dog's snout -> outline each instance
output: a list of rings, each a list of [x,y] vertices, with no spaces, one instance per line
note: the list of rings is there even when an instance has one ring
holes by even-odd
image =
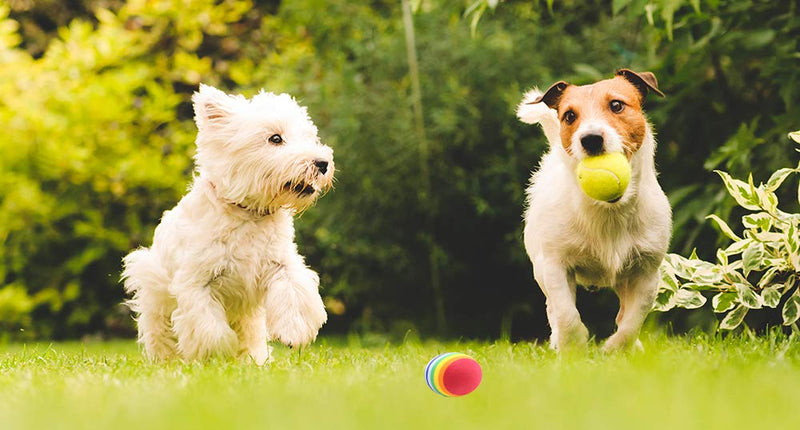
[[[601,152],[603,146],[604,140],[602,135],[596,134],[588,134],[581,137],[581,144],[588,154],[597,154]]]
[[[319,159],[314,161],[314,164],[320,173],[324,175],[327,172],[329,163],[325,160],[324,160]]]

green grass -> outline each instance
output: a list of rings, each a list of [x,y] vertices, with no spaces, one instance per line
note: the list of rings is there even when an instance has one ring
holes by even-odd
[[[132,342],[9,345],[0,347],[0,428],[131,428],[148,429],[201,428],[428,429],[452,428],[463,429],[539,428],[544,429],[800,429],[800,341],[773,337],[717,339],[702,337],[658,337],[644,339],[646,352],[605,356],[595,346],[585,354],[559,358],[542,346],[526,343],[411,343],[376,347],[324,339],[301,353],[276,347],[274,363],[264,368],[230,362],[148,364]],[[472,394],[459,398],[445,398],[430,392],[421,374],[427,361],[439,352],[460,351],[474,356],[484,368],[483,384]]]

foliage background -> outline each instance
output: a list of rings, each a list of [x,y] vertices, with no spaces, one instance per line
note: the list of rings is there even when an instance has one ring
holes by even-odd
[[[676,213],[672,250],[710,259],[721,237],[703,218],[712,212],[728,219],[735,205],[711,169],[720,168],[740,177],[751,171],[760,179],[797,157],[785,135],[800,123],[800,23],[796,2],[742,0],[486,1],[415,1],[413,5],[426,143],[415,126],[401,6],[396,1],[98,0],[0,0],[0,337],[65,339],[89,334],[130,335],[133,326],[118,281],[121,257],[133,247],[149,244],[160,213],[174,205],[190,180],[194,132],[190,96],[200,81],[249,96],[261,89],[291,93],[308,106],[325,142],[334,147],[339,170],[337,188],[298,220],[298,242],[309,263],[320,272],[331,319],[324,332],[347,332],[485,337],[540,338],[547,334],[542,295],[535,286],[520,237],[525,185],[546,145],[540,131],[517,122],[513,112],[525,89],[563,79],[580,84],[610,75],[619,66],[654,71],[667,98],[649,101],[648,111],[660,137],[657,164]],[[616,301],[611,292],[578,296],[589,326],[601,335],[611,332]],[[676,328],[713,325],[712,314],[683,311],[658,317]]]

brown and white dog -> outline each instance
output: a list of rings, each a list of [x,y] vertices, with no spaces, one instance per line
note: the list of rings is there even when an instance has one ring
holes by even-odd
[[[607,351],[634,346],[641,348],[638,336],[644,320],[652,307],[657,291],[660,264],[666,253],[671,233],[671,211],[667,198],[657,182],[654,160],[655,141],[642,107],[646,94],[651,91],[661,96],[655,76],[649,72],[637,73],[623,68],[612,78],[581,86],[558,82],[542,93],[535,89],[526,93],[516,113],[520,120],[530,124],[540,123],[551,148],[542,158],[539,170],[533,174],[527,193],[524,238],[526,250],[533,264],[535,278],[546,297],[548,319],[552,332],[550,346],[558,350],[587,344],[589,334],[575,305],[576,285],[611,287],[619,297],[620,307],[616,320],[617,330],[605,343],[603,349]],[[597,201],[587,196],[578,185],[575,171],[579,162],[587,156],[615,152],[625,153],[631,164],[632,174],[630,184],[621,198],[614,202]]]

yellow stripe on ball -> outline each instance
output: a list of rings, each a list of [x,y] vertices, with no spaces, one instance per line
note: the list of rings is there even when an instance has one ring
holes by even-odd
[[[579,163],[576,171],[579,184],[583,191],[590,197],[597,200],[609,202],[619,199],[624,193],[630,181],[631,175],[631,168],[626,156],[621,153],[608,153],[596,156],[588,157]]]

